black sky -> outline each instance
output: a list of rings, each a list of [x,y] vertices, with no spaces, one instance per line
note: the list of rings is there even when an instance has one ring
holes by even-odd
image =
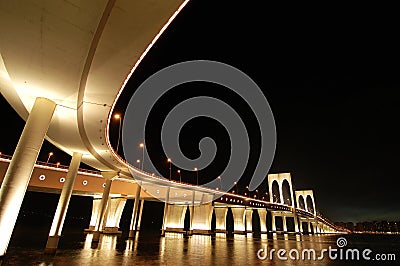
[[[398,78],[399,66],[398,16],[391,12],[394,7],[372,6],[340,6],[294,5],[287,3],[283,6],[273,6],[262,2],[192,0],[185,8],[155,45],[139,67],[129,83],[125,97],[118,106],[122,109],[130,94],[151,74],[169,65],[188,60],[205,59],[218,61],[229,64],[241,70],[251,77],[263,91],[270,104],[276,120],[278,143],[271,172],[291,172],[296,189],[314,189],[317,209],[333,220],[355,221],[388,219],[399,220],[400,212],[398,205],[396,180],[399,158],[399,130],[397,125],[400,108],[398,104],[400,83]],[[2,125],[0,151],[11,154],[24,123],[1,98]],[[45,161],[50,146],[46,143],[40,159]],[[61,160],[66,160],[60,152],[56,152]]]

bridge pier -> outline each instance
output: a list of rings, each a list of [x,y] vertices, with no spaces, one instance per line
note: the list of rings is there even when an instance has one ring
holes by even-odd
[[[135,232],[137,229],[137,223],[139,207],[140,195],[141,190],[141,186],[137,183],[136,194],[135,193],[134,205],[133,209],[131,222],[130,226],[129,235],[130,238],[134,237]]]
[[[72,193],[75,181],[78,171],[82,156],[82,154],[74,152],[72,158],[68,172],[66,176],[57,207],[53,220],[48,239],[45,250],[45,254],[53,254],[56,252],[61,234],[65,218],[70,200]]]
[[[165,236],[165,232],[167,228],[168,216],[169,203],[170,191],[170,187],[168,187],[166,193],[165,203],[164,208],[163,220],[162,227],[161,235],[164,236]]]
[[[112,182],[112,180],[118,176],[118,172],[102,172],[103,177],[107,178],[106,179],[105,187],[104,188],[102,197],[100,203],[98,207],[99,207],[97,215],[96,223],[94,229],[93,237],[92,241],[94,242],[98,242],[100,237],[101,230],[103,225],[105,214]]]
[[[140,205],[140,207],[138,219],[136,229],[136,231],[140,231],[141,222],[143,210],[144,205],[144,201],[142,198]]]
[[[265,209],[257,209],[258,211],[259,216],[260,220],[260,225],[261,233],[266,233],[268,232],[267,227],[266,218],[267,220],[267,210]]]
[[[184,231],[184,223],[187,206],[185,205],[176,205],[168,204],[168,209],[165,221],[165,227],[164,231],[167,232],[176,232],[183,233]]]
[[[226,218],[228,210],[228,208],[226,207],[214,207],[214,209],[216,220],[216,226],[215,231],[218,233],[225,233],[227,232],[226,223]]]
[[[245,213],[246,227],[246,232],[248,233],[252,233],[252,221],[253,209],[245,209]]]
[[[211,228],[211,224],[213,209],[214,208],[211,202],[207,204],[204,204],[196,206],[193,208],[191,208],[191,214],[190,212],[191,218],[191,229],[190,227],[191,234],[210,234],[212,233]]]
[[[291,213],[282,211],[271,211],[272,221],[272,231],[277,233],[276,222],[275,220],[277,216],[283,217],[282,218],[283,226],[282,230],[284,233],[288,233],[289,232],[287,226],[287,217],[293,217],[294,221],[294,233],[298,233],[300,232],[299,225],[298,223],[296,214]]]
[[[26,191],[34,166],[52,118],[57,104],[48,99],[42,98],[36,98],[35,102],[27,120],[11,161],[4,178],[0,191],[0,257],[5,255]]]
[[[118,231],[119,227],[119,225],[123,210],[127,199],[124,197],[120,197],[116,198],[109,198],[106,210],[103,224],[105,224],[104,228],[99,228],[102,233],[108,234],[112,234],[121,233],[121,231]]]
[[[231,209],[232,211],[234,223],[234,233],[239,234],[243,234],[246,232],[245,221],[245,207],[232,207]]]

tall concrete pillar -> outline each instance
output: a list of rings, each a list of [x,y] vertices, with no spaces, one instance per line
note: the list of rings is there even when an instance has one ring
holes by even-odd
[[[85,231],[92,232],[94,231],[97,223],[99,209],[100,209],[101,198],[93,198],[92,209],[91,220],[90,218],[89,228],[87,229],[85,229]]]
[[[92,241],[94,242],[98,242],[99,240],[103,224],[104,216],[109,198],[110,189],[111,189],[112,180],[118,176],[118,172],[102,172],[103,177],[106,179],[106,183],[103,192],[102,198],[100,204],[97,218]]]
[[[166,193],[165,204],[164,209],[163,220],[161,236],[165,236],[165,233],[167,225],[167,218],[169,203],[170,191],[170,187],[168,187]]]
[[[238,234],[245,233],[245,208],[231,208],[233,216],[234,222],[234,233],[240,233]]]
[[[276,232],[276,217],[274,213],[272,212],[271,211],[272,223],[272,231],[275,232]]]
[[[283,230],[284,232],[288,232],[287,228],[287,224],[286,217],[285,215],[282,215],[283,226]]]
[[[137,223],[136,230],[139,231],[140,231],[141,222],[143,211],[144,204],[144,200],[141,200],[140,207],[140,209]]]
[[[27,120],[11,161],[4,178],[0,191],[0,257],[5,255],[19,212],[32,172],[43,142],[46,133],[50,124],[56,105],[53,101],[43,98],[37,98]]]
[[[54,254],[57,249],[60,236],[61,236],[63,225],[67,211],[76,178],[81,160],[82,154],[75,152],[72,157],[68,172],[66,176],[65,180],[59,200],[55,214],[53,220],[49,235],[45,250],[45,253],[50,254]]]
[[[187,206],[185,205],[170,205],[169,204],[167,213],[166,220],[165,230],[168,231],[179,232],[183,233],[184,231],[184,223]]]
[[[211,229],[211,225],[212,215],[214,207],[211,202],[206,204],[202,204],[194,207],[192,213],[191,211],[192,228],[191,226],[192,233],[201,234],[210,234],[212,233]]]
[[[193,233],[193,224],[194,212],[195,196],[195,191],[193,191],[192,194],[192,203],[190,207],[190,224],[189,235],[192,235]]]
[[[267,233],[268,229],[267,231],[267,225],[266,221],[267,211],[266,209],[258,209],[258,213],[260,218],[260,225],[261,233]]]
[[[311,234],[311,222],[307,220],[308,229],[308,233]]]
[[[245,211],[246,227],[246,231],[247,233],[251,233],[252,231],[252,219],[253,209],[246,209]]]
[[[137,183],[136,193],[135,196],[134,205],[131,222],[130,227],[129,236],[130,238],[134,237],[134,236],[136,229],[137,219],[139,208],[140,194],[141,190],[141,186]]]
[[[300,233],[303,233],[303,223],[301,219],[299,221],[299,229]]]
[[[300,232],[298,221],[298,218],[296,214],[294,214],[294,222],[295,232],[298,233]]]
[[[106,217],[103,222],[103,224],[105,224],[103,233],[115,234],[116,233],[122,233],[119,231],[119,225],[123,210],[126,203],[126,198],[124,197],[118,197],[114,198],[110,198],[107,204]]]
[[[215,227],[216,232],[226,233],[227,230],[226,225],[226,217],[228,209],[227,207],[219,207],[214,209],[216,220],[216,229]]]

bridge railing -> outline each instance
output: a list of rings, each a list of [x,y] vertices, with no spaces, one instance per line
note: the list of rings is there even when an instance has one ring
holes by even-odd
[[[57,164],[53,163],[38,161],[36,161],[35,165],[38,165],[42,167],[54,168],[59,169],[68,170],[69,168],[69,166],[64,165],[56,163]],[[97,175],[101,175],[101,172],[99,171],[81,168],[80,167],[78,171],[79,173]],[[4,154],[0,154],[0,159],[4,159],[5,160],[10,161],[12,160],[12,156]]]

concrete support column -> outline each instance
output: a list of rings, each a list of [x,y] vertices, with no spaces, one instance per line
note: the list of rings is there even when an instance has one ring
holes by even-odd
[[[56,105],[53,101],[43,98],[37,98],[34,104],[26,123],[3,181],[0,191],[0,257],[5,255],[19,212],[32,172],[43,142],[46,133],[50,124]]]
[[[246,231],[247,233],[251,233],[252,231],[252,219],[253,209],[246,209],[245,211],[246,227]]]
[[[238,233],[241,234],[245,233],[245,208],[241,208],[237,207],[239,208],[231,208],[233,216],[234,222],[234,233]]]
[[[215,215],[216,219],[216,232],[225,233],[227,232],[226,223],[226,217],[228,209],[227,207],[220,207],[218,208],[214,208]]]
[[[301,219],[299,221],[299,227],[300,233],[303,233],[303,223]]]
[[[271,211],[272,221],[272,231],[275,232],[276,232],[276,217],[274,213],[272,212]]]
[[[140,209],[137,223],[136,230],[136,231],[140,231],[141,222],[143,210],[144,204],[144,200],[141,200],[140,207]]]
[[[311,234],[311,222],[309,221],[307,221],[308,229],[308,233]]]
[[[119,225],[123,210],[126,203],[126,198],[122,197],[118,197],[120,198],[110,198],[107,205],[106,216],[106,217],[103,222],[103,224],[105,224],[103,233],[104,232],[105,233],[111,234],[120,233],[122,232],[117,230],[119,230]]]
[[[100,204],[97,218],[92,241],[94,242],[98,242],[99,240],[103,224],[104,216],[106,209],[109,197],[112,181],[114,178],[118,176],[118,172],[103,172],[102,174],[106,179],[106,183],[103,192],[102,198]]]
[[[294,214],[294,225],[295,229],[294,227],[296,233],[299,233],[300,231],[299,227],[298,218],[296,214]]]
[[[286,217],[285,215],[282,216],[283,226],[283,230],[284,232],[288,232],[287,228],[287,224]]]
[[[98,213],[100,208],[101,198],[93,198],[92,209],[91,220],[90,218],[89,228],[84,230],[90,232],[95,230],[95,227],[97,223]]]
[[[137,220],[138,214],[140,197],[141,187],[138,183],[137,185],[135,197],[134,205],[131,222],[130,227],[129,236],[130,238],[134,237],[134,236],[136,229]]]
[[[193,191],[192,198],[192,203],[190,207],[190,224],[189,235],[192,235],[193,233],[193,222],[194,212],[195,196],[195,191]]]
[[[168,231],[184,233],[184,223],[187,206],[185,205],[169,205],[166,217],[166,221],[165,230]]]
[[[260,218],[260,225],[261,233],[267,233],[268,229],[267,231],[267,225],[266,221],[267,211],[266,209],[258,209],[258,213]]]
[[[67,211],[76,178],[81,160],[82,158],[82,154],[75,152],[72,157],[68,172],[66,176],[65,180],[59,200],[55,214],[53,220],[49,235],[45,250],[45,254],[54,254],[57,249],[60,236],[61,236],[63,225]]]
[[[163,219],[162,230],[161,235],[164,236],[165,236],[165,234],[167,223],[167,218],[168,206],[170,205],[168,205],[170,193],[170,187],[168,187],[166,192],[166,196],[164,210]]]
[[[193,212],[191,212],[192,228],[192,233],[201,234],[210,234],[212,233],[211,229],[211,225],[212,215],[214,207],[211,202],[206,204],[198,205],[193,208]]]

